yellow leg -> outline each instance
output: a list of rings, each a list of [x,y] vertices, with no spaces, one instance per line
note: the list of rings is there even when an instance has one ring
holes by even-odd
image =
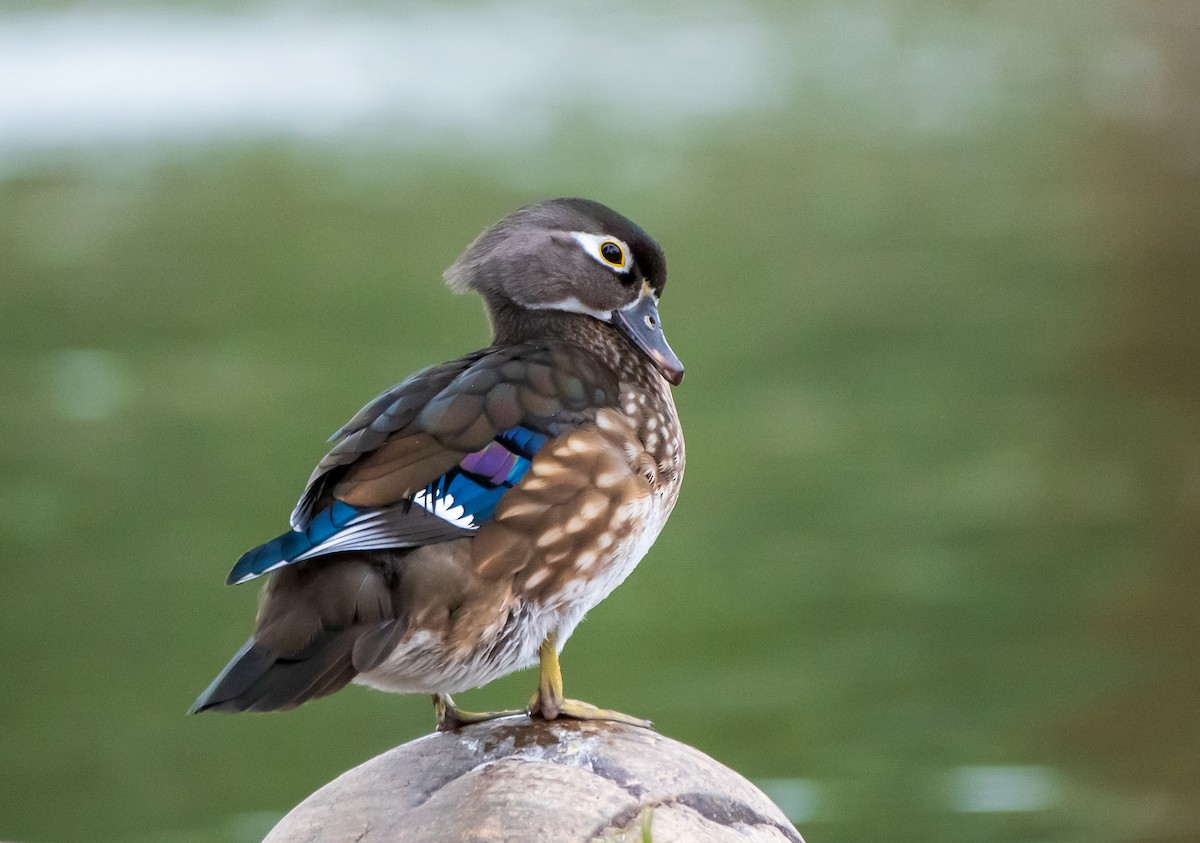
[[[612,710],[599,708],[589,703],[564,698],[562,674],[558,658],[556,633],[551,632],[539,648],[539,687],[529,706],[528,711],[531,717],[536,716],[548,720],[564,717],[582,720],[601,720],[614,721],[652,729],[651,722]]]
[[[465,725],[484,722],[503,717],[526,714],[526,710],[511,710],[491,712],[471,712],[462,710],[457,707],[449,694],[438,693],[433,695],[433,700],[437,722],[437,731],[450,731]]]

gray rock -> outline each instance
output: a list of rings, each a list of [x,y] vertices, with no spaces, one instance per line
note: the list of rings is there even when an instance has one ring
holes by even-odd
[[[748,780],[693,748],[646,729],[610,722],[544,721],[512,717],[421,738],[391,750],[343,774],[298,805],[271,832],[263,843],[348,843],[480,841],[556,841],[581,843],[652,840],[657,843],[804,843],[779,808]]]

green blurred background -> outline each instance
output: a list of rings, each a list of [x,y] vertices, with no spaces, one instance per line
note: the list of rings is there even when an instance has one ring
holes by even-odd
[[[671,271],[662,317],[689,374],[677,394],[690,464],[673,520],[635,575],[582,624],[563,656],[571,695],[641,715],[764,785],[812,843],[843,841],[1190,841],[1200,839],[1200,686],[1196,551],[1200,534],[1200,6],[1192,1],[1010,0],[1006,2],[616,3],[607,9],[560,3],[249,5],[233,1],[172,6],[15,2],[0,10],[0,820],[0,839],[23,841],[249,841],[339,772],[432,729],[430,701],[353,688],[285,715],[185,718],[184,710],[249,633],[256,589],[221,584],[239,553],[279,532],[326,436],[380,389],[488,340],[479,301],[450,295],[439,274],[478,231],[518,205],[557,194],[595,197],[637,220],[665,246]],[[469,707],[508,707],[526,700],[535,678],[523,673],[462,697]]]

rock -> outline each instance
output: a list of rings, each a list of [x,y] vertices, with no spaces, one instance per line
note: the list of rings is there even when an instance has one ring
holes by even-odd
[[[646,729],[611,722],[531,721],[523,716],[506,718],[420,738],[391,750],[343,774],[298,805],[270,833],[263,843],[391,843],[445,843],[449,841],[576,841],[580,843],[652,840],[657,843],[804,843],[780,809],[746,779],[693,748]]]

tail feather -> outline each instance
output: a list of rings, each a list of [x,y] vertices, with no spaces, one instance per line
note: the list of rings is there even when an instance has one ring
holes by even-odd
[[[245,710],[229,704],[237,699],[243,694],[268,670],[274,661],[274,657],[263,648],[257,646],[255,639],[251,637],[238,651],[194,703],[187,713],[192,714],[208,710],[231,711]]]
[[[210,711],[231,712],[286,710],[312,699],[329,694],[345,686],[357,673],[351,661],[351,652],[358,637],[359,630],[325,631],[301,651],[290,656],[278,656],[251,638],[238,652],[190,708],[189,714]]]
[[[281,659],[243,696],[248,710],[260,712],[291,709],[309,700],[340,689],[355,675],[349,656],[356,635],[344,633],[326,633],[328,637],[323,647],[304,659]],[[347,667],[351,672],[335,687],[330,686],[345,673]]]

